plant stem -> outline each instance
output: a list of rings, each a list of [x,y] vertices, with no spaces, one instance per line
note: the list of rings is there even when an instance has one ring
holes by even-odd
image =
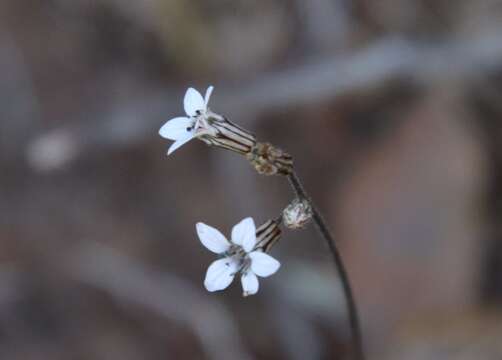
[[[312,209],[313,215],[313,220],[321,236],[327,244],[332,255],[333,260],[340,277],[345,297],[351,332],[353,347],[353,358],[356,360],[364,360],[365,358],[363,349],[362,338],[359,319],[357,308],[351,287],[348,275],[342,260],[341,255],[333,238],[321,214],[306,192],[297,174],[294,170],[292,173],[287,176],[291,186],[296,194],[300,199],[304,199],[308,201]]]

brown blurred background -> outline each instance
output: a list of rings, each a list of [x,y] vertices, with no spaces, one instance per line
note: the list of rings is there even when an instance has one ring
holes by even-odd
[[[259,223],[277,214],[293,197],[284,178],[260,178],[240,156],[193,141],[167,158],[168,142],[158,136],[158,129],[169,118],[183,114],[182,97],[188,85],[203,91],[210,84],[216,85],[210,108],[292,153],[306,186],[323,211],[341,246],[360,309],[369,359],[502,359],[502,223],[502,1],[498,0],[276,0],[160,0],[138,1],[100,0],[2,0],[0,8],[0,360],[121,359],[342,359],[350,340],[342,294],[327,250],[311,228],[285,235],[272,254],[283,262],[280,272],[262,282],[259,294],[243,300],[238,282],[224,293],[208,294],[201,284],[207,267],[214,257],[199,244],[193,224],[201,220],[229,233],[232,225],[249,215]]]

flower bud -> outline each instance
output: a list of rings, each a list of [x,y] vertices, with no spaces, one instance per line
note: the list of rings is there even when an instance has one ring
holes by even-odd
[[[215,113],[208,109],[204,114],[198,115],[195,127],[195,136],[203,141],[207,144],[216,146],[242,154],[248,154],[256,144],[255,136],[248,131],[231,122],[223,116]]]
[[[275,174],[287,175],[291,174],[293,167],[293,161],[290,155],[280,149],[273,146],[269,143],[257,143],[246,156],[258,173],[266,175],[277,175]]]
[[[284,224],[287,228],[294,229],[299,229],[304,227],[311,220],[312,216],[312,209],[309,202],[305,199],[300,199],[296,198],[298,199],[293,200],[291,204],[286,207],[283,212],[283,216],[282,220]]]

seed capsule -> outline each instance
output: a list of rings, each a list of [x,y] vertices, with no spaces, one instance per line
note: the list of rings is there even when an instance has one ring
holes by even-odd
[[[304,199],[300,199],[296,198],[298,199],[293,200],[291,204],[286,207],[283,212],[283,222],[285,226],[291,229],[298,229],[302,228],[307,225],[310,221],[312,217],[312,209],[308,201]]]

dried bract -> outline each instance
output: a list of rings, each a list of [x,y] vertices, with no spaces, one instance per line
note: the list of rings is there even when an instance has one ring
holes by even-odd
[[[293,159],[289,154],[280,149],[273,146],[269,143],[256,143],[252,150],[246,156],[259,174],[268,175],[274,175],[278,174],[283,175],[288,175],[292,173],[293,169]]]

